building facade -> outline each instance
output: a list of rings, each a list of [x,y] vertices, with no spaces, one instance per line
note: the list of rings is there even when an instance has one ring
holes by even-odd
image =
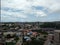
[[[60,30],[55,30],[54,33],[54,45],[60,45]]]

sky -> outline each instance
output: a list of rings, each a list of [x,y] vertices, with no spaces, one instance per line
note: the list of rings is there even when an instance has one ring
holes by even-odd
[[[54,21],[60,21],[60,0],[0,0],[1,4],[0,10],[1,12],[0,17],[1,15],[1,22],[34,22],[39,21],[40,22],[44,22],[49,21],[47,22]]]

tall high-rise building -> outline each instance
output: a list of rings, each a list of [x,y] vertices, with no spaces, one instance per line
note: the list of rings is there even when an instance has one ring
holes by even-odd
[[[60,30],[55,30],[54,33],[54,45],[60,45]]]

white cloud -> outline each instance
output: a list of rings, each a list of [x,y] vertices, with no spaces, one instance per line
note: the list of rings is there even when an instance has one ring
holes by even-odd
[[[19,10],[24,10],[22,12],[11,12],[11,11],[10,12],[9,11],[4,11],[3,9],[1,13],[1,15],[5,14],[5,16],[12,16],[13,18],[19,17],[19,18],[27,18],[29,16],[28,14],[34,14],[34,16],[36,16],[36,17],[43,17],[43,16],[47,16],[47,13],[49,12],[49,13],[54,13],[54,12],[57,13],[57,12],[60,12],[60,0],[1,0],[1,8],[8,7],[8,8],[12,8],[12,9],[19,9]],[[34,9],[32,9],[32,6],[41,6],[41,7],[44,7],[44,9],[43,10],[34,10]],[[46,13],[43,10],[48,10],[48,12]],[[23,13],[22,13],[23,12]],[[10,18],[11,18],[11,17]]]
[[[9,15],[14,17],[27,18],[27,15],[24,14],[31,12],[29,10],[30,2],[28,2],[25,0],[24,1],[22,0],[18,1],[20,0],[1,0],[1,7],[6,7],[15,9],[24,10],[23,13],[19,12],[15,12],[3,11],[5,10],[1,11],[2,14]]]
[[[39,11],[35,11],[36,16],[35,14],[36,17],[41,17],[46,16],[48,15],[44,12],[40,10]]]
[[[27,12],[25,11],[29,12],[27,11],[31,9],[31,6],[42,6],[49,9],[49,12],[54,12],[60,10],[59,6],[60,8],[60,1],[58,0],[30,0],[32,1],[28,0],[1,0],[1,7],[5,7],[14,8],[26,10],[24,11]]]
[[[59,6],[60,8],[60,1],[58,0],[34,0],[33,3],[34,1],[33,5],[38,6],[42,6],[48,8],[51,12],[55,12],[56,10],[60,10]]]
[[[1,3],[2,7],[7,7],[14,8],[23,9],[27,9],[27,6],[30,6],[30,2],[28,2],[25,0],[2,0]]]
[[[1,0],[1,3],[2,7],[6,7],[15,8],[27,10],[27,8],[31,7],[32,6],[42,6],[47,8],[51,10],[51,11],[55,11],[60,9],[59,6],[60,8],[60,1],[58,0],[31,0],[33,1],[27,0]]]
[[[8,15],[6,16],[11,16],[10,19],[11,17],[16,18],[16,17],[19,18],[17,17],[22,18],[27,18],[27,15],[21,14],[23,13],[11,12],[1,10],[1,16],[6,15],[4,16]]]

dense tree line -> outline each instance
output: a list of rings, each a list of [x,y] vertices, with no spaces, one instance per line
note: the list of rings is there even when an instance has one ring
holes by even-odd
[[[60,23],[54,23],[50,22],[46,22],[43,24],[39,26],[42,28],[53,28],[60,29]]]

